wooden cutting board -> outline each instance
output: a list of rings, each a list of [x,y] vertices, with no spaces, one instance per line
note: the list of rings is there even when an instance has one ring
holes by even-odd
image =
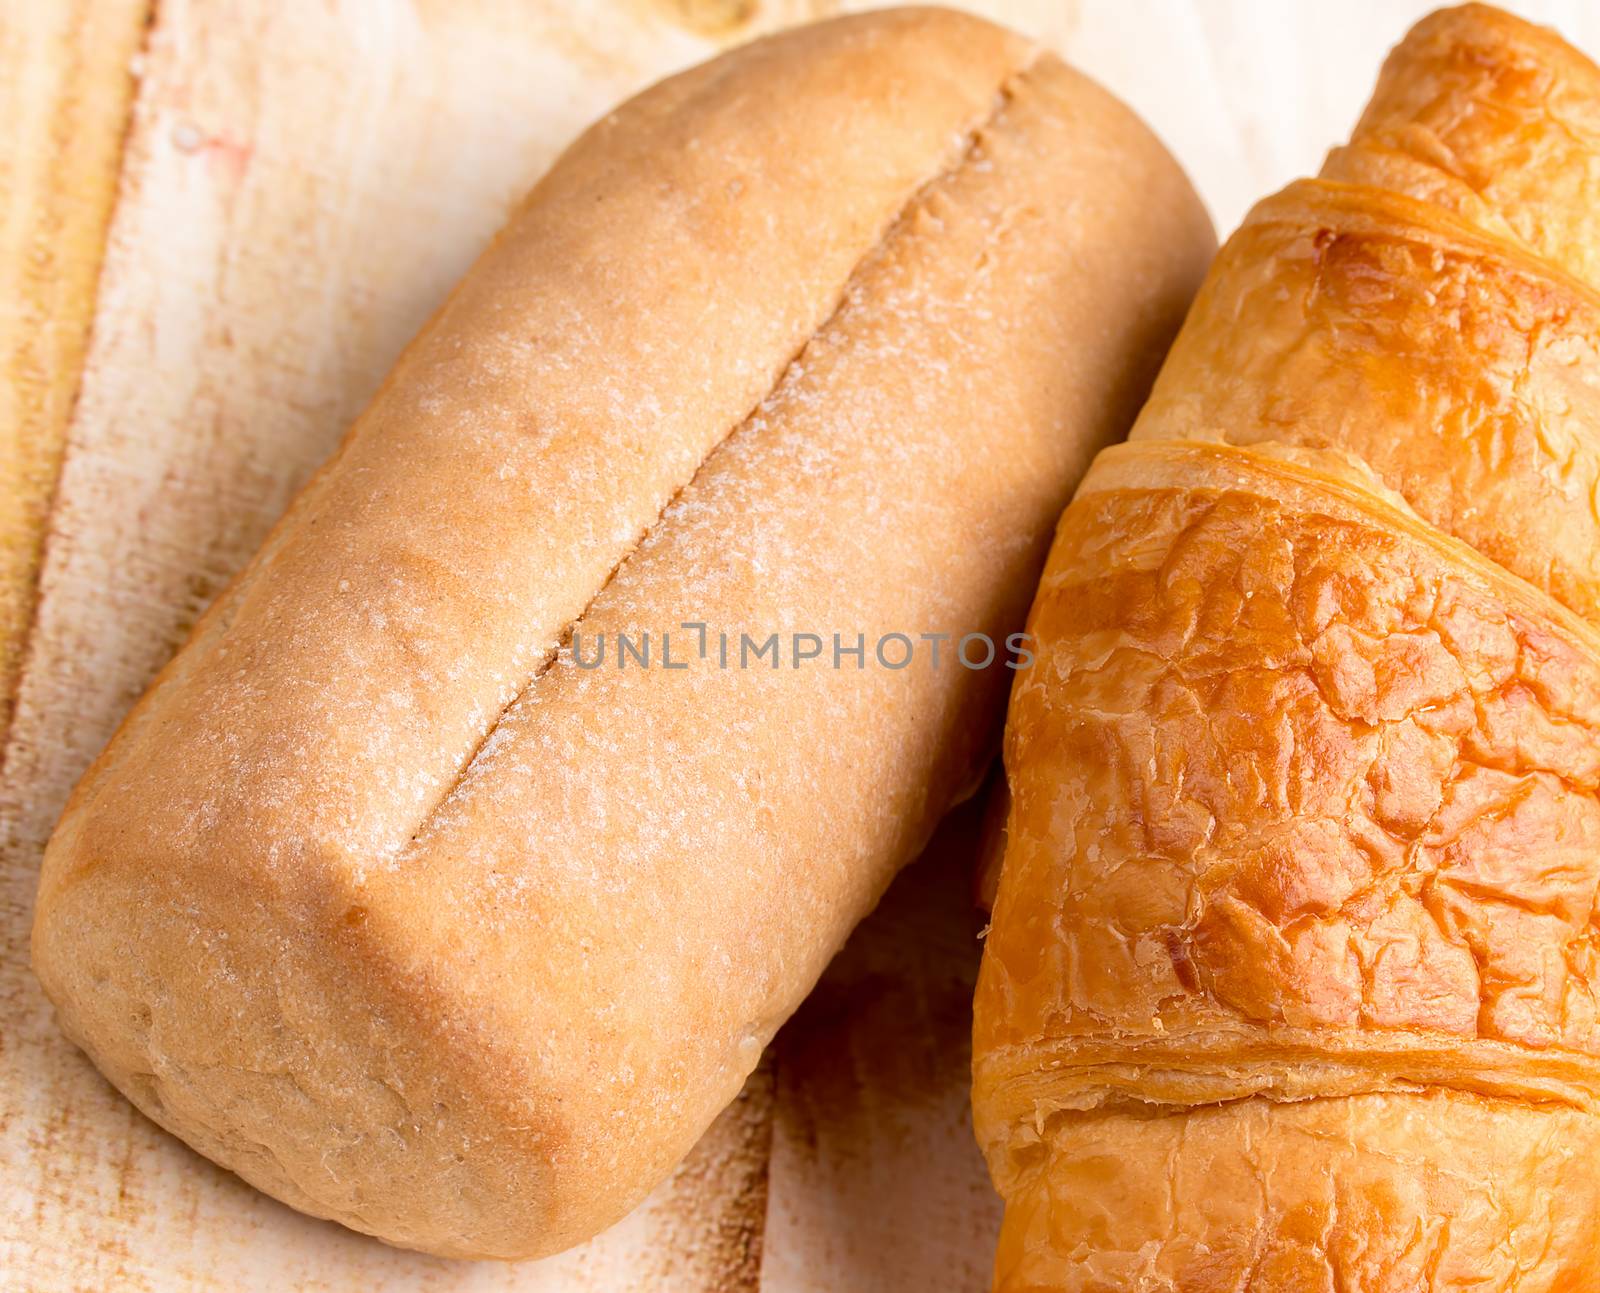
[[[126,709],[374,389],[394,357],[560,146],[620,97],[731,42],[841,7],[826,0],[158,0],[147,28],[146,0],[12,0],[0,23],[0,347],[8,379],[0,397],[0,1252],[0,1289],[28,1290],[477,1289],[880,1293],[983,1288],[997,1212],[969,1134],[965,1096],[969,995],[979,947],[968,894],[975,808],[960,812],[855,938],[732,1108],[679,1173],[623,1224],[572,1254],[523,1265],[449,1263],[407,1254],[290,1212],[216,1169],[139,1117],[56,1033],[25,960],[38,851],[72,784]],[[1356,118],[1384,51],[1428,5],[1414,0],[1349,0],[1335,7],[1252,0],[1000,0],[971,6],[1044,40],[1140,108],[1189,168],[1225,231],[1254,198],[1315,165]],[[1581,0],[1513,5],[1600,51],[1600,12]]]
[[[8,727],[38,578],[44,530],[57,479],[93,314],[99,270],[118,180],[121,151],[135,84],[131,64],[144,36],[149,0],[78,0],[74,3],[27,5],[0,18],[0,120],[8,124],[0,150],[0,486],[0,749]]]

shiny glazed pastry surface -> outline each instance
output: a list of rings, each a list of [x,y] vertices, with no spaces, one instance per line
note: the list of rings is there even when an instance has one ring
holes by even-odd
[[[1261,203],[1220,255],[1128,444],[1103,453],[1063,517],[1030,620],[1038,661],[1015,683],[1005,745],[1011,806],[1004,863],[977,997],[974,1104],[978,1130],[1007,1209],[996,1265],[996,1290],[1347,1293],[1586,1290],[1600,1287],[1600,1020],[1596,898],[1600,882],[1600,363],[1593,204],[1600,72],[1553,36],[1479,5],[1427,18],[1392,55],[1354,141],[1324,171]]]

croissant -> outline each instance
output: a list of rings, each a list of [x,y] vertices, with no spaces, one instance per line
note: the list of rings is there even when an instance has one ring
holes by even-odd
[[[1102,453],[1063,517],[1029,623],[1035,660],[1014,686],[1004,749],[1011,800],[1001,877],[976,996],[974,1122],[1006,1210],[995,1265],[995,1290],[1353,1293],[1600,1289],[1600,457],[1600,70],[1549,32],[1475,4],[1425,18],[1391,55],[1353,139],[1322,170],[1258,205],[1218,257],[1128,443]]]

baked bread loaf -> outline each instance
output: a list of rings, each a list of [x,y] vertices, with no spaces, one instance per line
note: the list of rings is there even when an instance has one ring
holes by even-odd
[[[1600,917],[1600,533],[1599,300],[1600,71],[1549,33],[1479,5],[1429,17],[1393,53],[1351,145],[1333,154],[1324,173],[1261,203],[1219,256],[1128,444],[1102,453],[1063,518],[1030,619],[1038,661],[1014,689],[1004,749],[1012,802],[1005,857],[976,1000],[974,1110],[1006,1212],[994,1279],[997,1291],[1553,1292],[1600,1288]]]
[[[522,1257],[565,1248],[615,1220],[670,1170],[741,1083],[848,932],[982,769],[997,736],[1009,670],[929,666],[927,645],[906,669],[872,659],[885,634],[1005,634],[1021,625],[1054,520],[1095,449],[1126,431],[1214,249],[1208,222],[1178,167],[1128,110],[1053,58],[986,22],[930,9],[842,19],[758,42],[659,85],[600,121],[560,160],[399,363],[373,404],[134,711],[76,791],[46,855],[34,935],[34,963],[67,1031],[147,1114],[262,1189],[303,1210],[439,1255]],[[720,637],[780,637],[781,661],[720,662]],[[866,657],[792,661],[802,633],[866,643]],[[620,633],[654,655],[619,661]]]

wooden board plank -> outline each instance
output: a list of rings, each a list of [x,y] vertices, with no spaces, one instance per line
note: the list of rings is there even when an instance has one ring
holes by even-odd
[[[27,629],[31,622],[47,514],[54,492],[89,333],[100,266],[132,100],[133,60],[144,34],[148,0],[74,0],[57,4],[19,4],[0,11],[0,121],[7,123],[7,143],[0,150],[0,483],[0,752],[8,730]]]
[[[777,1085],[761,1293],[926,1293],[979,1293],[988,1287],[990,1253],[1001,1213],[973,1136],[969,1106],[971,1004],[981,946],[972,886],[984,805],[981,796],[954,810],[925,854],[899,877],[878,909],[858,930],[774,1045]]]

